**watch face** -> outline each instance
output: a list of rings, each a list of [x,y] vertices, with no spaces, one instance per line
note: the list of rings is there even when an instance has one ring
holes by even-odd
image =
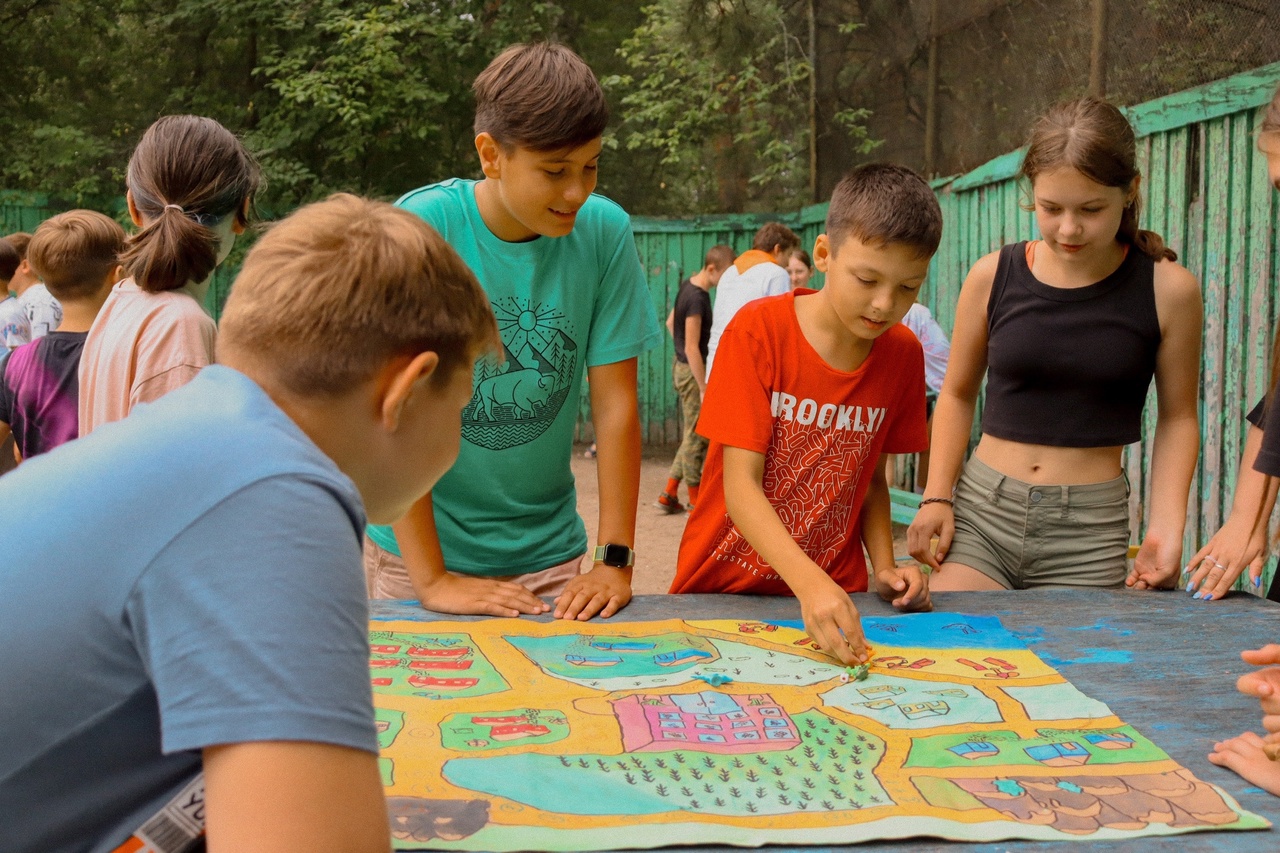
[[[597,557],[599,561],[614,567],[627,567],[633,564],[633,551],[626,546],[614,544],[607,544],[599,547]]]

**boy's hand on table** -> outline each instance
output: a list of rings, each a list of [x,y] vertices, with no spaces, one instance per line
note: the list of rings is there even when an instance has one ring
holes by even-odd
[[[515,617],[522,614],[539,615],[547,612],[551,607],[519,583],[446,572],[440,579],[431,584],[420,596],[422,607],[437,612],[462,615],[481,615]]]
[[[817,569],[820,575],[807,585],[793,590],[800,605],[805,631],[821,650],[834,657],[847,667],[866,663],[868,657],[858,612],[848,594],[822,571]]]
[[[597,615],[603,618],[609,618],[629,603],[632,596],[630,571],[597,562],[590,571],[571,580],[560,595],[555,599],[555,618],[585,621]]]
[[[931,611],[932,606],[927,577],[918,566],[909,565],[876,572],[875,577],[876,590],[882,599],[889,601],[897,609],[908,612]]]

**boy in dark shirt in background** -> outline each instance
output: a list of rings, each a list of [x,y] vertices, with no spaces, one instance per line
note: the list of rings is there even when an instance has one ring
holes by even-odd
[[[27,248],[27,260],[63,308],[62,320],[54,331],[12,351],[0,364],[0,434],[12,431],[19,454],[24,459],[47,451],[78,436],[79,364],[87,333],[118,276],[118,255],[123,249],[126,235],[121,226],[105,215],[90,210],[75,210],[52,217],[37,228]]]

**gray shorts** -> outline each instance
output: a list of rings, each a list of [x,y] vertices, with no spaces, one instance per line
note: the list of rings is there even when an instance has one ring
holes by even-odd
[[[1008,477],[971,456],[958,482],[954,505],[955,535],[944,561],[970,566],[1011,590],[1051,585],[1113,587],[1122,585],[1128,572],[1129,519],[1128,514],[1129,484],[1124,475],[1103,483],[1079,485],[1035,485]]]

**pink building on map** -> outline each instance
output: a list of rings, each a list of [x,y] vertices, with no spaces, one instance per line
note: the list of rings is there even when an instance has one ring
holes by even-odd
[[[737,695],[708,691],[692,694],[662,696],[654,695],[633,695],[612,703],[622,731],[625,751],[667,751],[678,748],[724,753],[743,753],[774,749],[787,750],[800,744],[797,725],[768,694]]]

